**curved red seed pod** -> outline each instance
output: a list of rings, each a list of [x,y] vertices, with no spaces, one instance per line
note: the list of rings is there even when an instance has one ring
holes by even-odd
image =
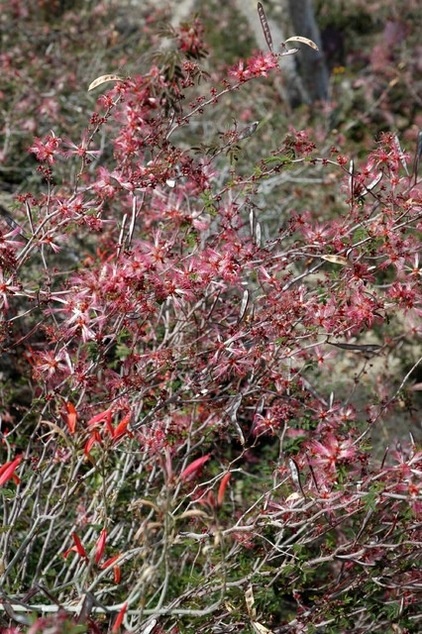
[[[122,607],[117,615],[112,628],[112,634],[117,634],[122,624],[124,616],[127,610],[127,603],[124,603]]]
[[[0,486],[6,483],[9,479],[14,479],[15,482],[19,483],[19,478],[14,472],[17,467],[22,459],[22,455],[18,455],[15,459],[6,463],[0,467]]]
[[[74,542],[76,547],[76,551],[79,555],[85,559],[89,559],[86,552],[78,535],[74,532],[72,534],[72,538]]]
[[[121,421],[117,426],[114,431],[113,436],[113,441],[115,441],[120,438],[127,433],[128,429],[128,427],[131,417],[131,412],[129,412]]]
[[[191,463],[184,469],[180,475],[181,480],[185,480],[192,479],[194,476],[200,469],[209,459],[211,456],[211,454],[207,454],[202,457],[195,460]]]
[[[101,532],[96,544],[94,560],[96,564],[98,564],[102,557],[104,553],[106,544],[107,536],[107,530],[104,528]]]
[[[221,480],[218,491],[217,498],[217,502],[218,506],[221,506],[224,500],[225,493],[231,477],[231,472],[227,472],[223,477]]]
[[[66,402],[65,407],[66,405],[67,415],[67,422],[68,428],[71,434],[74,434],[76,429],[77,416],[77,412],[75,406],[70,402]]]
[[[113,568],[113,577],[115,584],[119,584],[121,579],[121,570],[120,566],[116,565]]]

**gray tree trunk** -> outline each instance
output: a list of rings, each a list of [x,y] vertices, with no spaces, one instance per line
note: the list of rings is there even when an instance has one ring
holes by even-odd
[[[301,76],[310,100],[311,101],[326,101],[329,96],[329,75],[322,50],[321,38],[318,26],[315,19],[312,0],[288,0],[290,15],[295,34],[304,36],[314,41],[319,48],[318,52],[306,46],[304,46],[298,58],[298,62]]]

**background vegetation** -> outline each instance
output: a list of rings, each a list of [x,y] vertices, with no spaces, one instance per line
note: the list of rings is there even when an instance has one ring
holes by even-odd
[[[0,66],[1,133],[0,298],[0,479],[1,493],[0,626],[4,632],[260,632],[420,632],[421,462],[421,271],[419,261],[422,212],[419,163],[422,154],[420,13],[416,2],[315,3],[331,79],[330,101],[293,108],[283,100],[283,79],[276,56],[256,51],[252,34],[232,3],[207,3],[189,23],[170,27],[171,9],[126,3],[46,0],[15,0],[2,4]],[[87,91],[91,81],[109,73],[116,77]]]

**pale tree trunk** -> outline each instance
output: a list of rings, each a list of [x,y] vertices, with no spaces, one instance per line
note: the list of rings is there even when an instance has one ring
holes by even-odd
[[[299,75],[295,56],[286,56],[280,58],[280,66],[282,73],[282,82],[280,88],[281,95],[284,101],[291,106],[296,106],[309,100],[305,87]],[[291,21],[286,0],[277,0],[277,9],[273,11],[269,2],[262,2],[266,14],[272,37],[274,46],[274,51],[279,52],[280,45],[289,35],[293,35]],[[247,20],[257,42],[259,48],[265,51],[268,50],[257,11],[257,0],[234,0],[238,10]]]
[[[294,35],[300,35],[313,40],[319,48],[318,52],[306,46],[298,45],[301,50],[297,55],[282,57],[280,61],[280,67],[284,76],[283,97],[292,106],[319,101],[324,101],[328,99],[329,87],[329,76],[322,51],[320,35],[313,8],[312,0],[262,0],[271,31],[275,49],[286,39]],[[257,40],[258,45],[265,50],[266,45],[257,11],[257,0],[235,0],[237,8],[246,18]]]
[[[319,47],[319,53],[304,45],[298,45],[300,51],[297,55],[280,57],[280,65],[283,80],[281,90],[283,99],[292,107],[305,103],[328,100],[329,76],[322,51],[319,31],[315,18],[312,0],[261,0],[265,10],[272,35],[275,53],[279,50],[280,44],[290,36],[299,35],[312,39]],[[246,18],[260,48],[267,49],[257,11],[257,0],[234,0],[235,9]],[[193,16],[196,11],[201,12],[201,8],[205,6],[207,0],[163,0],[162,4],[170,6],[172,10],[172,18],[171,22],[174,27]]]

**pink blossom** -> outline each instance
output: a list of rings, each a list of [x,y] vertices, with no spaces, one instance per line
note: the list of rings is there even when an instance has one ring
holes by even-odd
[[[352,439],[348,438],[344,440],[339,440],[334,434],[330,433],[325,436],[322,441],[312,440],[307,443],[307,447],[310,455],[313,466],[321,467],[330,471],[335,471],[337,466],[340,462],[344,462],[348,463],[356,457],[356,448]]]
[[[243,82],[255,77],[263,76],[266,77],[271,70],[278,68],[278,61],[277,56],[271,53],[262,53],[262,52],[247,60],[240,60],[237,65],[229,70],[229,75],[233,77],[238,81]]]
[[[61,142],[61,139],[54,134],[54,132],[50,132],[44,139],[36,138],[33,143],[29,150],[35,154],[37,159],[41,162],[46,162],[51,165],[53,164],[58,153]]]
[[[9,308],[9,297],[18,293],[21,289],[19,285],[15,284],[12,277],[6,278],[4,276],[3,271],[0,270],[0,298],[2,302],[3,306],[6,310]]]

